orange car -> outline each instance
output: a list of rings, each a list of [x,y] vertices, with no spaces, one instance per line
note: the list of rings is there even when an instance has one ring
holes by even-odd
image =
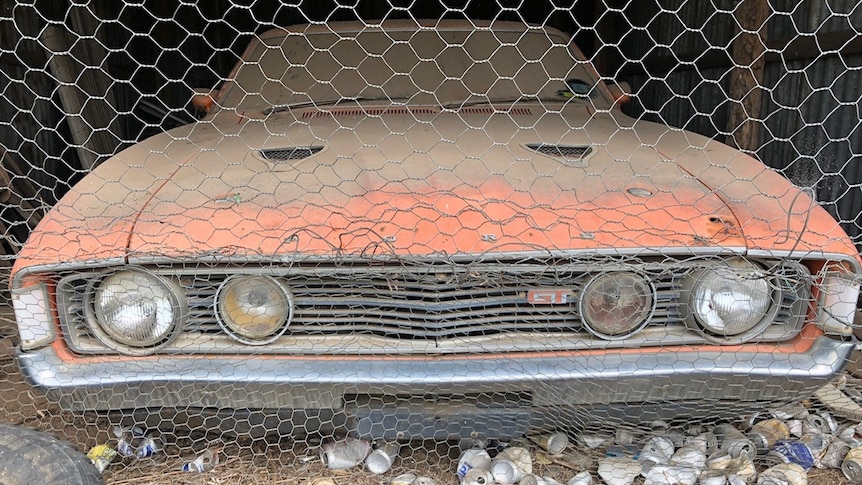
[[[18,357],[25,375],[65,408],[83,410],[166,408],[269,410],[317,417],[306,427],[344,426],[366,435],[438,438],[473,432],[490,435],[517,434],[534,425],[574,426],[611,415],[632,420],[688,414],[713,418],[807,396],[839,373],[855,345],[850,326],[857,301],[860,264],[856,249],[833,219],[807,195],[751,157],[705,137],[623,115],[614,97],[568,36],[554,29],[505,23],[395,21],[374,25],[331,23],[272,30],[256,36],[200,121],[145,140],[101,164],[58,203],[33,234],[14,265],[12,288],[21,341]]]

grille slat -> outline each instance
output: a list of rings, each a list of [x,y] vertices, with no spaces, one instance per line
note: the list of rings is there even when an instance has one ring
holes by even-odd
[[[393,328],[389,332],[386,327],[381,325],[384,321],[368,320],[363,322],[350,324],[343,327],[344,330],[348,330],[352,333],[371,333],[383,336],[413,337],[417,339],[426,340],[430,337],[441,338],[451,337],[453,332],[442,330],[418,330],[414,328]],[[517,323],[508,324],[497,319],[487,319],[481,332],[476,331],[476,335],[484,335],[489,333],[520,332],[536,332],[535,326],[523,323]],[[295,328],[291,326],[289,334],[300,332],[311,335],[317,334],[322,335],[329,333],[316,326],[309,328]],[[571,330],[563,325],[547,329],[552,331]],[[462,332],[457,336],[470,335]]]
[[[309,327],[316,325],[337,324],[349,325],[353,321],[369,319],[375,319],[382,324],[397,326],[400,328],[413,327],[421,329],[449,328],[470,331],[486,330],[484,323],[505,319],[528,322],[532,325],[539,323],[547,323],[549,318],[555,318],[567,322],[567,326],[571,328],[577,325],[576,316],[570,313],[566,315],[546,313],[540,316],[518,314],[507,308],[500,308],[495,312],[491,309],[482,309],[481,311],[463,312],[453,315],[418,314],[411,312],[401,312],[393,314],[392,310],[363,308],[359,317],[356,310],[350,309],[328,309],[322,312],[299,312],[296,317],[295,323],[291,325],[291,329],[304,323]]]
[[[453,312],[468,309],[480,309],[493,307],[498,305],[526,303],[525,299],[515,296],[505,298],[501,297],[497,298],[453,299],[449,302],[433,302],[383,298],[339,298],[337,306],[355,309],[362,309],[379,307],[395,311],[403,310],[418,311],[429,313]],[[296,307],[327,307],[330,300],[323,300],[296,298]]]

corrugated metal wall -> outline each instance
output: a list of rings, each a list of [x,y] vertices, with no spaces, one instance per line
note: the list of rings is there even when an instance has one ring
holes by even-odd
[[[765,92],[759,117],[763,122],[757,156],[800,186],[813,188],[820,203],[839,219],[849,234],[862,246],[862,124],[862,54],[845,52],[854,32],[862,31],[862,7],[854,0],[771,0],[773,12],[766,27],[769,41],[799,38],[817,39],[818,44],[832,33],[848,33],[831,37],[832,44],[824,42],[821,56],[802,59],[770,43],[771,52],[763,80]],[[723,141],[727,134],[729,76],[733,65],[709,67],[710,62],[697,62],[707,67],[694,67],[695,61],[703,61],[711,53],[728,52],[738,28],[733,16],[734,1],[688,2],[656,0],[635,3],[625,14],[631,18],[652,18],[644,30],[631,32],[621,45],[623,56],[630,61],[622,69],[637,95],[636,100],[626,108],[631,115],[664,121]],[[648,57],[673,56],[683,61],[668,72],[649,71]]]

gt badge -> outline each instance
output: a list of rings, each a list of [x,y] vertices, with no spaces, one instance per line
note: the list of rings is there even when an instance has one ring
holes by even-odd
[[[540,289],[533,289],[528,291],[527,296],[528,302],[535,305],[545,305],[568,304],[572,291],[567,288],[544,288]]]

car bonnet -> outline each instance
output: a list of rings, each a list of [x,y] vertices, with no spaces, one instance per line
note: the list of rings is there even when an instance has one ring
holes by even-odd
[[[639,142],[628,130],[621,130],[612,117],[595,115],[586,106],[548,112],[537,103],[461,111],[390,109],[369,114],[369,108],[339,108],[281,113],[258,119],[240,119],[223,138],[178,169],[147,204],[135,223],[129,246],[130,253],[179,256],[205,253],[259,255],[286,253],[323,254],[361,254],[371,251],[400,255],[469,254],[499,251],[576,250],[596,248],[745,247],[737,219],[720,196],[654,147]],[[303,148],[321,149],[302,159],[268,160],[260,151]],[[566,157],[548,147],[578,148],[589,153],[582,157]]]

